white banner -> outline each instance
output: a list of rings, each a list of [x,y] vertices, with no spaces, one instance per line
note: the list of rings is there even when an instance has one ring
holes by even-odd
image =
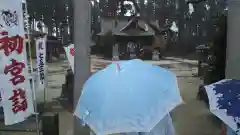
[[[64,47],[66,54],[68,60],[71,67],[74,73],[74,52],[75,52],[74,48],[74,44],[72,44],[66,47]]]
[[[0,64],[0,71],[2,72],[4,69],[4,65],[2,64]],[[2,107],[2,100],[1,91],[0,94],[0,107]],[[2,73],[0,73],[0,79],[4,78],[5,75]],[[1,54],[0,57],[0,63],[3,63],[2,56]],[[1,86],[0,89],[1,90],[2,90]]]
[[[0,55],[2,58],[3,70],[2,68],[0,74],[5,76],[1,80],[1,88],[2,88],[1,92],[3,109],[4,109],[5,123],[6,125],[10,125],[24,121],[29,116],[34,113],[33,100],[32,96],[32,92],[30,88],[30,83],[28,79],[29,74],[28,73],[27,55],[26,50],[26,45],[24,41],[25,34],[24,29],[23,19],[22,2],[18,0],[1,0],[0,9]]]
[[[44,90],[45,88],[46,79],[46,75],[45,72],[46,74],[45,68],[46,70],[46,39],[47,39],[45,35],[43,38],[40,38],[36,39],[36,47],[37,63],[37,78],[36,83],[37,81],[37,86],[38,90]]]

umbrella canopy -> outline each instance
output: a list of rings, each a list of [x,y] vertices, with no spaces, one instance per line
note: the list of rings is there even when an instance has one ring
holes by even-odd
[[[78,105],[74,114],[90,126],[93,131],[97,134],[107,134],[127,132],[148,132],[155,127],[155,125],[169,113],[173,109],[178,105],[182,103],[182,101],[178,87],[175,74],[163,68],[146,63],[140,60],[131,60],[127,61],[122,61],[117,64],[111,64],[106,68],[94,74],[88,79],[83,88],[83,91]]]
[[[209,100],[210,108],[211,112],[219,118],[227,125],[231,128],[239,135],[240,135],[240,80],[239,80],[226,79],[222,80],[213,84],[206,86],[205,87]]]

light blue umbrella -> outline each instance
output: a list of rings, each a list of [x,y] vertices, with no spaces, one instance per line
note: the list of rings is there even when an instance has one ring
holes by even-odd
[[[149,64],[147,64],[140,60],[130,60],[109,65],[107,68],[103,69],[91,76],[84,85],[82,94],[74,114],[90,126],[90,127],[96,134],[101,135],[116,133],[131,132],[148,132],[155,127],[156,124],[173,109],[178,105],[182,103],[182,101],[178,87],[176,76],[171,72],[163,68]]]

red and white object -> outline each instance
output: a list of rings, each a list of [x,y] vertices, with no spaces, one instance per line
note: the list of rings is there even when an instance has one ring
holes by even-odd
[[[72,44],[66,47],[64,47],[64,49],[66,53],[67,58],[71,67],[74,73],[74,52],[75,52],[74,48],[74,44]]]
[[[30,88],[30,83],[28,79],[29,76],[28,71],[27,55],[26,50],[26,45],[24,41],[24,25],[22,5],[22,1],[18,0],[1,0],[0,9],[0,55],[2,60],[1,63],[3,66],[0,73],[2,77],[1,82],[1,91],[3,110],[4,108],[5,124],[10,125],[24,121],[28,117],[32,114],[34,114],[33,100],[32,95],[32,91]]]

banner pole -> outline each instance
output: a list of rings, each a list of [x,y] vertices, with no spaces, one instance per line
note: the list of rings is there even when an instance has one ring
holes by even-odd
[[[40,134],[39,119],[39,115],[37,111],[37,107],[36,94],[35,82],[35,78],[33,73],[33,71],[34,73],[33,68],[32,53],[31,48],[32,50],[31,41],[29,26],[30,27],[28,20],[29,19],[28,12],[28,8],[27,10],[28,6],[26,1],[25,6],[25,12],[26,16],[25,16],[27,19],[26,24],[27,22],[27,27],[28,43],[29,56],[30,58],[29,57],[30,65],[30,70],[31,74],[30,74],[32,77],[32,84],[29,85],[32,85],[32,91],[34,106],[35,114],[36,118],[36,122],[37,134],[40,135],[42,134]]]

